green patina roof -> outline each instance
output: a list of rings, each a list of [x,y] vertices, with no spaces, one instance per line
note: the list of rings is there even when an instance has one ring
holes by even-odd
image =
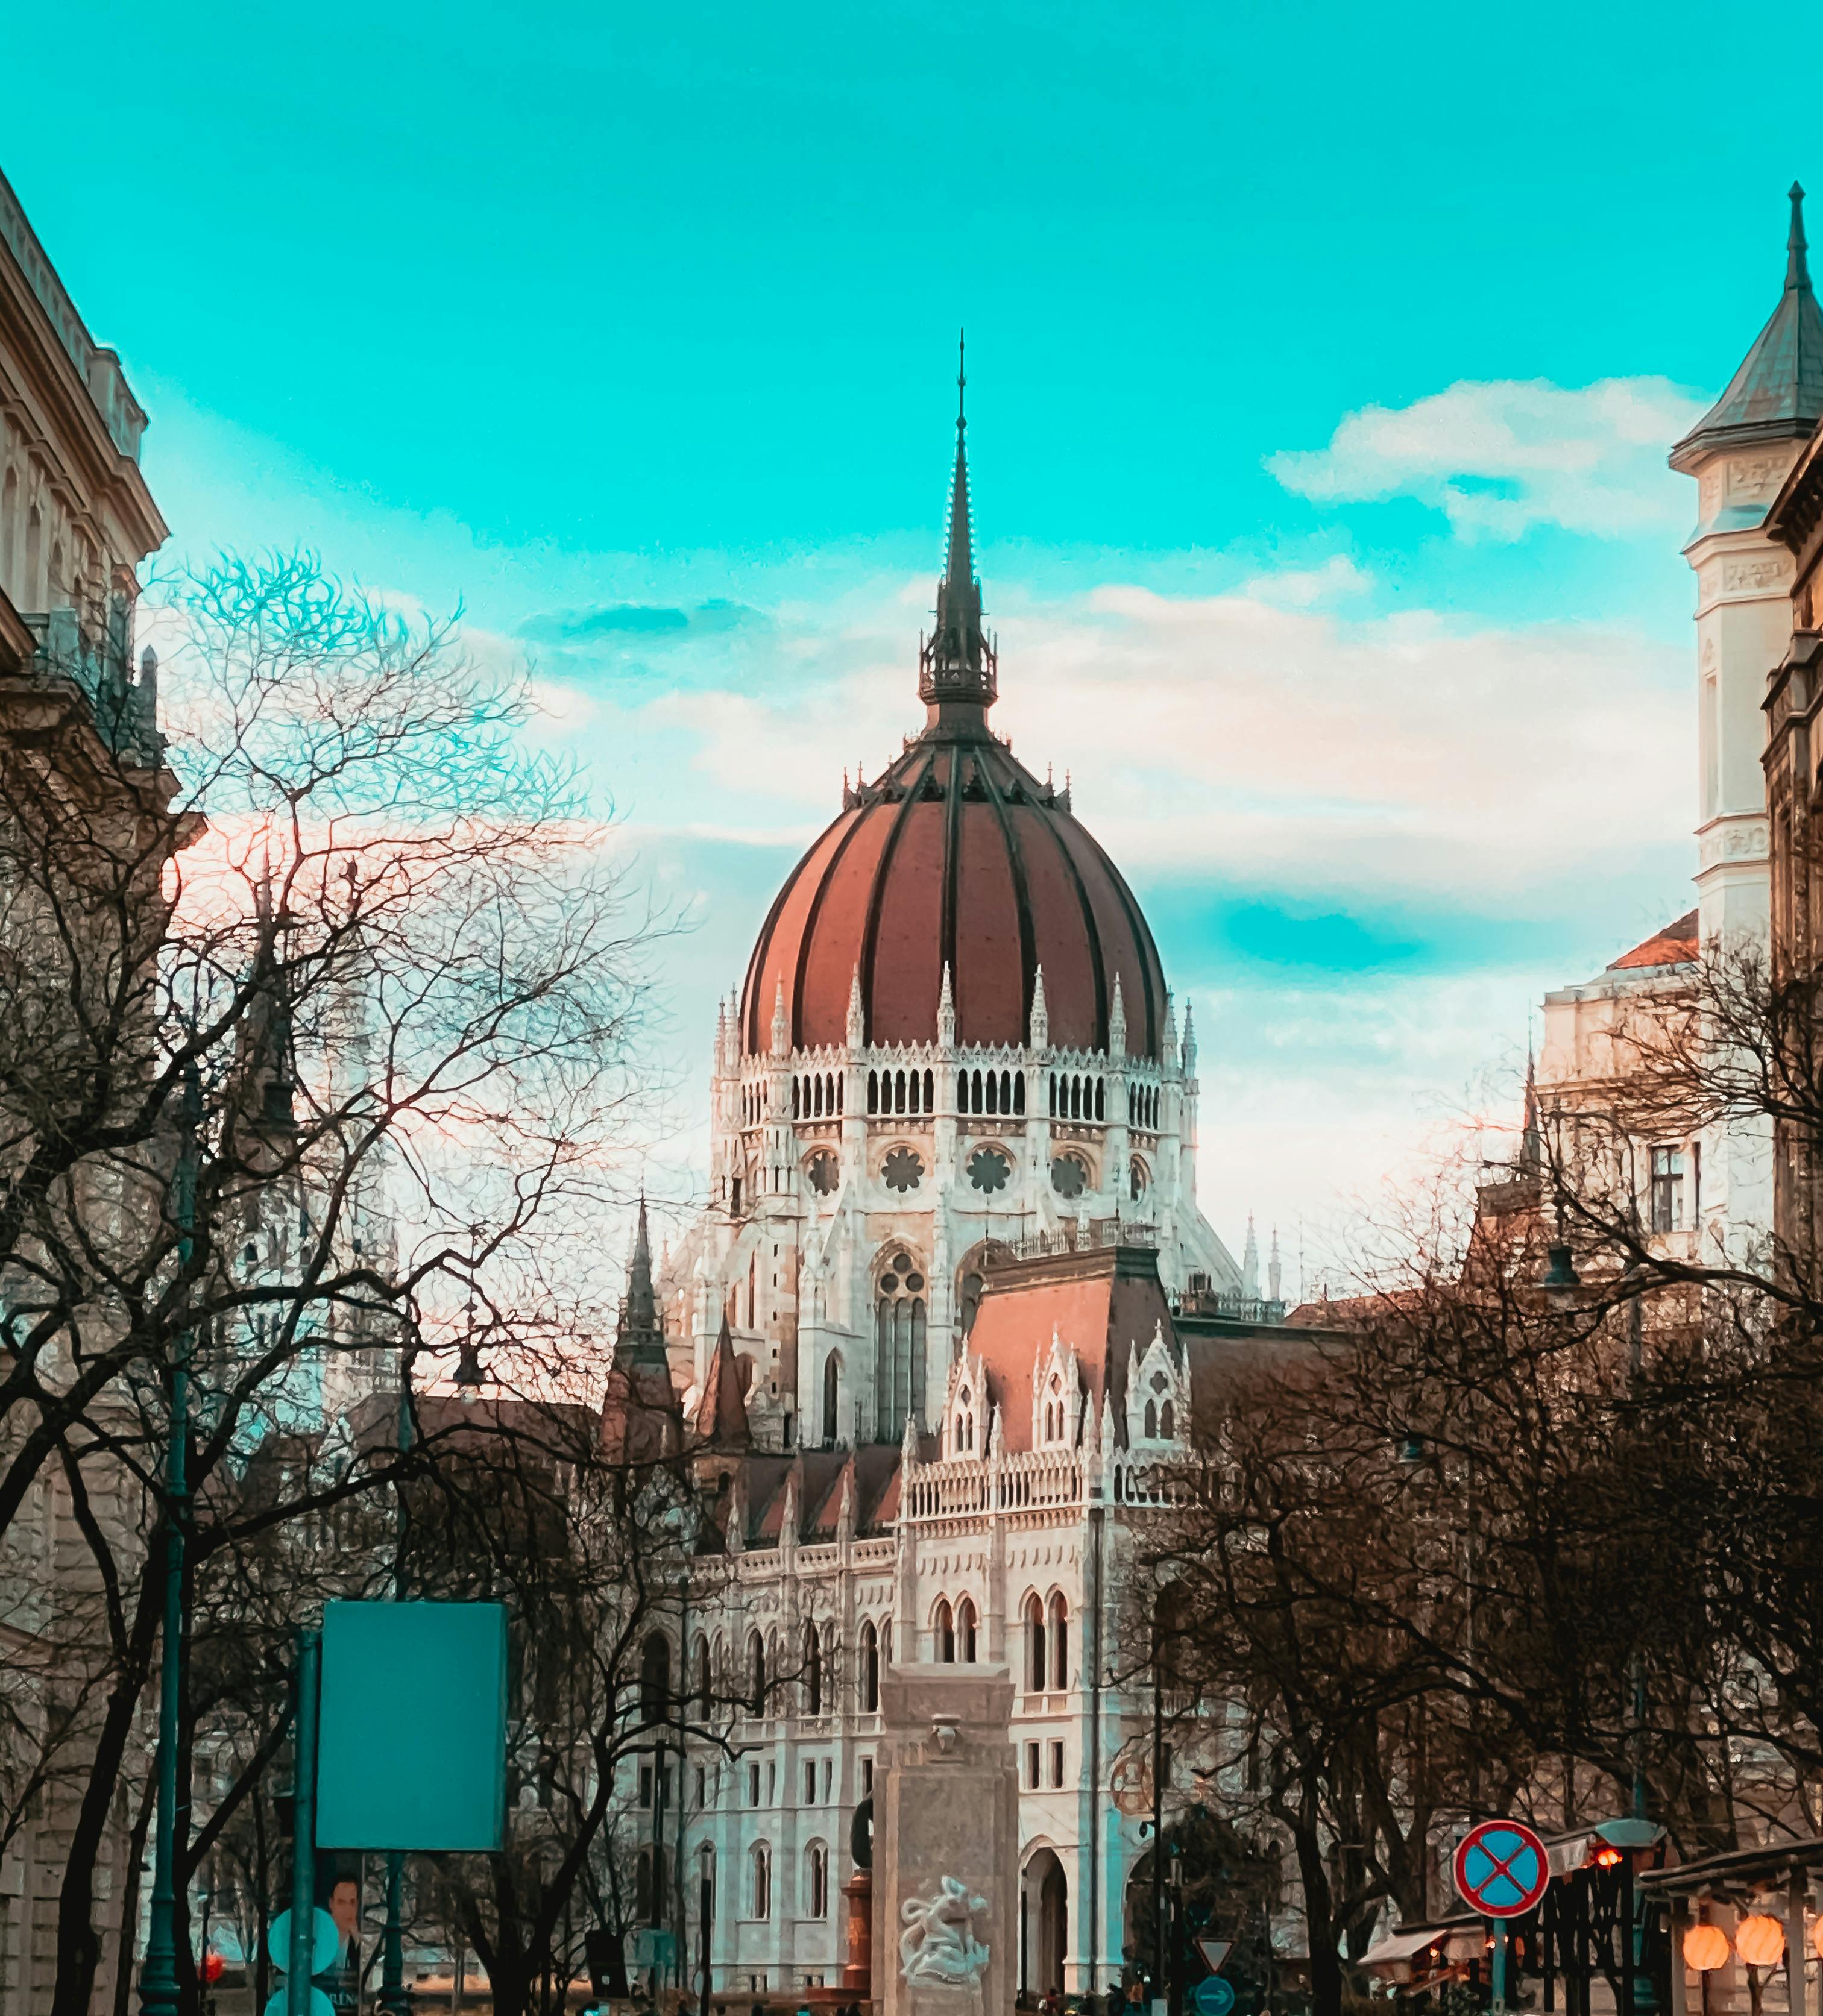
[[[1823,316],[1809,276],[1802,211],[1804,191],[1795,183],[1790,192],[1792,214],[1785,290],[1777,307],[1719,400],[1673,452],[1674,463],[1695,447],[1808,434],[1823,413]]]

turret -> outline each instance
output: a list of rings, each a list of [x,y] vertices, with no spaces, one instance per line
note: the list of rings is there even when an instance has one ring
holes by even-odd
[[[1671,466],[1698,481],[1698,526],[1684,553],[1697,575],[1699,795],[1698,887],[1701,936],[1706,941],[1723,931],[1763,941],[1769,928],[1769,873],[1761,707],[1768,669],[1782,658],[1790,634],[1791,554],[1765,532],[1766,516],[1823,410],[1823,319],[1808,272],[1801,185],[1792,185],[1785,283],[1778,304],[1720,398],[1671,452]]]

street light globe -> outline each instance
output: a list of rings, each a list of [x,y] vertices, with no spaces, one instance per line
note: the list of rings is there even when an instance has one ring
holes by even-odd
[[[1731,1952],[1730,1942],[1722,1928],[1706,1922],[1692,1926],[1686,1931],[1683,1943],[1683,1953],[1685,1965],[1700,1974],[1725,1967]]]
[[[1777,1964],[1784,1955],[1785,1941],[1784,1927],[1778,1919],[1766,1913],[1754,1913],[1742,1919],[1736,1929],[1735,1947],[1743,1961],[1752,1966],[1770,1967]]]

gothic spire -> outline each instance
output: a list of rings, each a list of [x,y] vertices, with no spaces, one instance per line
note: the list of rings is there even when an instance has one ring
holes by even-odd
[[[647,1203],[643,1188],[640,1194],[635,1237],[628,1267],[627,1287],[615,1337],[614,1363],[622,1370],[635,1365],[668,1366],[654,1284]]]
[[[997,695],[996,653],[983,628],[981,591],[972,553],[972,519],[966,452],[965,351],[959,334],[958,406],[945,571],[939,584],[935,628],[921,647],[920,696],[932,710],[954,703],[948,718],[955,725],[975,725]]]
[[[1785,283],[1778,303],[1720,398],[1671,452],[1671,466],[1693,475],[1715,452],[1764,442],[1807,439],[1823,412],[1823,316],[1809,274],[1802,209],[1804,192],[1795,182],[1788,194],[1791,208]],[[1760,523],[1764,510],[1756,503],[1750,522]]]

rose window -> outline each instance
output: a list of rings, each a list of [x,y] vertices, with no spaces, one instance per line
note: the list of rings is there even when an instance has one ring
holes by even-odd
[[[820,1195],[827,1197],[837,1189],[839,1180],[839,1164],[837,1157],[826,1150],[820,1150],[812,1156],[808,1165],[808,1178],[812,1186]]]
[[[969,1159],[966,1168],[972,1187],[978,1192],[990,1194],[1004,1189],[1011,1172],[1011,1162],[1003,1152],[995,1147],[985,1147],[977,1149]]]
[[[1087,1185],[1087,1173],[1083,1164],[1074,1157],[1063,1156],[1054,1160],[1051,1165],[1051,1179],[1054,1190],[1061,1196],[1068,1199],[1076,1198],[1083,1193]]]
[[[921,1157],[912,1149],[901,1147],[892,1150],[885,1157],[882,1167],[882,1177],[888,1189],[902,1194],[917,1188],[924,1170]]]

